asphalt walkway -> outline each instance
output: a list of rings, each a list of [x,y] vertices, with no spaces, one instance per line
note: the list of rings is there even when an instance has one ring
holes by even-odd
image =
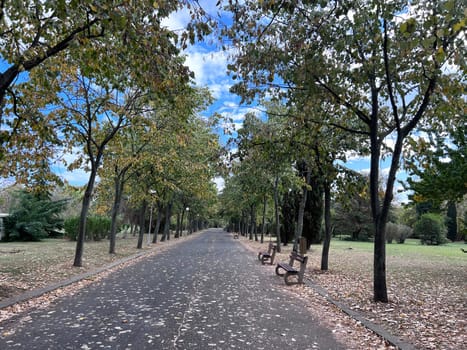
[[[283,279],[271,274],[265,274],[264,269],[253,254],[224,231],[211,229],[193,239],[182,242],[161,253],[148,257],[93,284],[72,296],[62,298],[47,308],[33,311],[28,314],[12,318],[0,326],[0,349],[228,349],[345,349],[343,345],[336,342],[329,330],[320,326],[299,299],[292,299],[282,291]]]

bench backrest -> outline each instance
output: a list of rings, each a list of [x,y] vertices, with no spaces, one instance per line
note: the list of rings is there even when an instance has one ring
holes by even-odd
[[[270,254],[274,251],[276,250],[276,245],[272,244],[274,243],[269,243],[268,250],[268,254]]]
[[[289,265],[292,266],[293,266],[294,261],[298,261],[301,265],[306,265],[308,257],[306,256],[301,255],[294,251],[292,251],[290,256],[290,260]]]

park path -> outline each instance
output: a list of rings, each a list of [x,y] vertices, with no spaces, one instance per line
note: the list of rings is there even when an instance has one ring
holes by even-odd
[[[0,324],[0,349],[236,349],[344,349],[342,345],[336,342],[328,329],[321,327],[299,299],[292,299],[282,290],[283,280],[273,274],[258,262],[256,257],[228,234],[218,229],[210,229],[194,238],[177,244],[167,250],[151,256],[124,269],[117,271],[100,281],[90,285],[73,296],[62,298],[47,308],[34,311]]]

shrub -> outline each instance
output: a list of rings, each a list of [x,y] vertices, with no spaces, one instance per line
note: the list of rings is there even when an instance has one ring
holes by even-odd
[[[413,232],[412,228],[406,225],[399,224],[398,232],[398,236],[396,238],[398,243],[401,244],[405,243],[405,240],[410,237],[412,236]]]
[[[111,219],[106,217],[98,216],[89,216],[86,221],[86,229],[85,240],[91,240],[98,241],[102,239],[107,237],[110,231],[111,223]],[[79,217],[72,217],[65,220],[64,226],[65,232],[65,236],[71,240],[76,240],[78,235],[79,223]]]
[[[388,222],[386,228],[386,234],[387,242],[391,244],[393,240],[396,240],[398,244],[403,244],[407,238],[411,236],[412,232],[412,229],[406,225],[398,224],[392,222]]]
[[[10,210],[10,215],[5,220],[5,240],[10,241],[20,240],[25,241],[38,241],[44,238],[51,237],[55,237],[62,234],[58,231],[63,228],[63,221],[60,217],[60,214],[64,209],[66,205],[66,200],[52,201],[48,194],[33,193],[23,190],[15,193],[14,202]]]
[[[440,215],[432,213],[426,213],[421,216],[419,220],[415,224],[414,231],[420,238],[422,244],[433,245],[438,245],[447,243],[446,233],[446,229],[443,222],[443,219]]]
[[[387,243],[392,243],[396,236],[398,231],[398,225],[392,222],[388,222],[386,225],[386,237]]]

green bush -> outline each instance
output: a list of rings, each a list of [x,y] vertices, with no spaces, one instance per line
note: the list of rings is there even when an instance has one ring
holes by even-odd
[[[65,219],[64,224],[65,237],[73,241],[77,240],[79,221],[79,217],[73,217]]]
[[[35,193],[24,190],[14,193],[14,202],[10,209],[10,215],[4,220],[5,230],[5,235],[4,240],[9,241],[38,241],[44,238],[61,236],[60,230],[63,228],[63,221],[60,217],[60,213],[66,208],[66,200],[52,201],[48,194]]]
[[[398,237],[397,235],[396,239],[399,244],[403,244],[407,238],[411,237],[413,233],[413,231],[411,227],[406,225],[399,224]]]
[[[388,222],[386,228],[386,238],[388,243],[392,243],[393,240],[396,240],[398,244],[403,244],[407,238],[411,236],[412,233],[412,229],[406,225],[398,224],[392,222]]]
[[[111,223],[111,219],[106,217],[98,216],[89,216],[86,221],[86,229],[85,240],[91,240],[98,241],[107,237],[110,231]],[[64,225],[65,232],[65,236],[71,240],[76,240],[78,235],[79,223],[79,217],[72,217],[65,220]]]
[[[438,245],[447,243],[446,232],[446,228],[443,222],[443,217],[438,214],[430,213],[426,213],[421,216],[419,220],[415,224],[414,231],[420,238],[422,244],[433,245]]]
[[[392,222],[388,222],[386,225],[386,239],[387,243],[392,243],[395,238],[397,234],[398,229],[398,225]]]

